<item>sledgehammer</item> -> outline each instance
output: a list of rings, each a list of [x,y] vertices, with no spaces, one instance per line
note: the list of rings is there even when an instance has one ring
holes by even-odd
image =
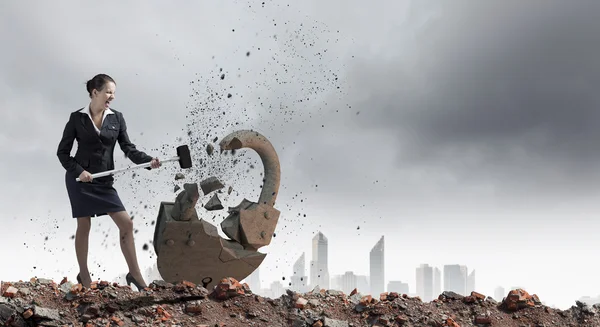
[[[176,148],[177,156],[164,160],[160,160],[161,164],[165,162],[178,161],[181,168],[183,169],[192,168],[192,162],[191,158],[190,151],[187,145],[182,145]],[[150,167],[151,162],[141,164],[124,168],[107,171],[98,173],[92,174],[92,178],[102,177],[125,171],[140,168]],[[80,180],[77,176],[76,181],[80,183]]]

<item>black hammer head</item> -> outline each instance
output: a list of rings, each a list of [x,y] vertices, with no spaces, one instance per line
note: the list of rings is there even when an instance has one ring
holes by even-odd
[[[179,161],[180,167],[184,169],[191,168],[192,166],[192,162],[191,158],[190,151],[187,145],[182,145],[176,148],[177,152],[177,156],[179,157]]]

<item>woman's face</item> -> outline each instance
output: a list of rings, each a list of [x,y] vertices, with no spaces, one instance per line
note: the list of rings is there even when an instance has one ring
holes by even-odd
[[[104,86],[102,90],[98,91],[99,90],[94,90],[92,94],[92,106],[98,108],[102,107],[106,109],[109,108],[110,103],[115,97],[116,85],[112,82],[107,82]]]

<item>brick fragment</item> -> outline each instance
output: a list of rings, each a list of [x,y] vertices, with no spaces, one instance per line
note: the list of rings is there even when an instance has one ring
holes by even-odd
[[[33,312],[31,309],[29,309],[24,312],[23,313],[23,317],[26,319],[28,319],[33,316],[34,313]]]
[[[181,282],[183,283],[182,284],[190,288],[195,288],[196,286],[197,285],[193,283],[185,280]]]
[[[486,296],[480,293],[473,291],[471,292],[471,296],[477,299],[481,300],[485,300]]]
[[[13,298],[15,297],[18,291],[18,289],[12,286],[9,286],[3,293],[3,295],[4,297]]]
[[[119,326],[124,326],[125,323],[118,317],[116,316],[112,316],[110,319],[111,321]]]
[[[187,305],[185,309],[187,313],[199,314],[202,313],[202,308],[199,303],[195,302]]]
[[[408,318],[406,316],[402,315],[397,315],[394,320],[400,324],[401,325],[407,322],[408,322]]]
[[[491,317],[484,315],[479,315],[477,316],[476,317],[474,323],[477,324],[491,324]]]
[[[368,305],[373,302],[373,297],[372,299],[371,295],[365,295],[367,296],[363,296],[360,301],[360,304],[365,306]]]
[[[533,296],[529,295],[525,290],[521,289],[514,289],[516,290],[511,290],[507,296],[502,303],[505,308],[510,311],[516,311],[524,308],[531,307],[535,306],[535,302]],[[535,299],[539,300],[536,294]]]
[[[459,324],[455,322],[453,318],[447,318],[444,322],[442,326],[447,327],[460,327],[460,325]]]
[[[301,297],[300,298],[299,297],[295,303],[295,307],[299,309],[304,309],[308,303],[308,300],[305,299]]]
[[[71,288],[70,292],[74,294],[76,294],[82,291],[83,288],[81,284],[74,284]]]

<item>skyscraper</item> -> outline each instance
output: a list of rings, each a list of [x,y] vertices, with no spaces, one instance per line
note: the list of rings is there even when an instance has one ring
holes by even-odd
[[[378,298],[381,293],[385,292],[385,277],[384,272],[385,268],[384,259],[384,237],[383,235],[371,250],[370,253],[370,287],[371,295]]]
[[[433,297],[436,298],[442,293],[441,280],[441,271],[439,268],[435,267],[433,271]]]
[[[466,267],[455,264],[456,265],[444,265],[444,291],[452,291],[465,296],[466,290]]]
[[[387,291],[390,292],[396,292],[400,294],[409,294],[409,287],[407,283],[404,283],[400,281],[389,281],[387,285]]]
[[[271,299],[275,299],[280,297],[285,293],[285,289],[281,282],[279,281],[274,281],[270,284],[270,288],[268,291],[269,296]]]
[[[369,282],[367,276],[363,275],[356,275],[357,286],[356,287],[358,291],[359,292],[363,294],[370,294],[370,289]]]
[[[352,271],[348,271],[343,275],[341,277],[341,291],[347,294],[351,293],[356,287],[357,289],[357,277]]]
[[[321,289],[329,289],[329,282],[328,259],[328,241],[326,237],[319,231],[313,238],[312,243],[312,257],[310,271],[310,283],[312,289],[318,285]]]
[[[258,294],[261,290],[260,273],[260,267],[257,267],[251,274],[245,278],[245,281],[253,292],[254,293]]]
[[[330,276],[330,285],[329,289],[339,291],[343,290],[342,289],[342,275],[332,275],[334,276]]]
[[[466,295],[472,294],[471,293],[472,291],[476,291],[475,288],[476,287],[475,280],[475,270],[474,270],[468,275],[467,280]]]
[[[291,290],[298,292],[307,292],[307,277],[305,274],[305,255],[303,252],[299,259],[294,263],[293,268],[293,274],[291,278]]]
[[[421,264],[420,267],[416,268],[416,291],[418,296],[425,302],[429,302],[433,300],[434,277],[433,268],[426,264]]]

